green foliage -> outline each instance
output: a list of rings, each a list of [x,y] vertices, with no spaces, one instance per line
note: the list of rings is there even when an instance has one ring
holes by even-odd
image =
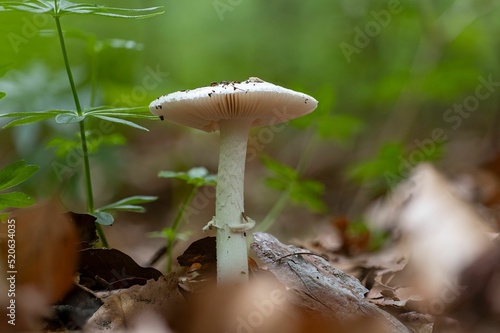
[[[69,110],[54,110],[26,112],[13,112],[0,114],[0,118],[10,118],[19,117],[3,126],[4,129],[17,126],[30,124],[54,118],[57,124],[72,124],[81,122],[88,118],[96,118],[124,125],[143,130],[148,131],[148,129],[133,122],[123,119],[124,118],[144,119],[153,120],[159,119],[155,116],[151,116],[147,107],[120,108],[106,107],[97,107],[84,110],[80,116],[77,111]]]
[[[182,221],[187,208],[191,202],[198,190],[200,188],[204,186],[216,186],[217,182],[217,175],[210,174],[206,168],[202,167],[194,167],[186,172],[160,171],[158,175],[161,178],[179,179],[185,182],[187,184],[192,186],[190,191],[181,204],[173,223],[172,226],[164,228],[159,232],[150,233],[150,237],[161,237],[167,239],[167,251],[166,249],[167,262],[166,266],[167,272],[171,272],[173,247],[176,240],[186,240],[188,233],[179,233],[180,222]]]
[[[382,124],[394,118],[402,120],[394,128],[393,139],[403,138],[428,128],[449,126],[443,119],[443,113],[475,92],[479,76],[493,75],[493,81],[498,82],[500,70],[498,35],[500,31],[499,7],[492,1],[470,1],[461,6],[455,1],[427,2],[423,5],[417,2],[401,2],[402,12],[391,16],[388,24],[379,26],[381,32],[365,41],[356,33],[376,24],[373,14],[387,9],[387,1],[244,1],[237,5],[230,1],[228,10],[219,16],[210,0],[172,1],[164,15],[149,21],[131,20],[123,27],[118,20],[97,19],[96,15],[128,15],[159,14],[160,8],[150,12],[102,9],[106,4],[119,4],[115,1],[99,1],[97,6],[90,1],[47,1],[0,1],[3,10],[23,9],[24,13],[1,13],[0,33],[4,38],[0,55],[0,72],[13,66],[5,63],[15,60],[15,68],[22,72],[23,81],[13,75],[1,83],[0,102],[14,105],[6,111],[61,109],[70,112],[57,119],[62,122],[76,122],[68,126],[52,126],[57,115],[37,114],[13,117],[13,126],[45,120],[48,126],[38,127],[41,137],[48,129],[57,136],[84,137],[68,134],[67,130],[85,123],[87,134],[97,118],[84,115],[90,108],[101,104],[131,106],[145,104],[146,100],[166,92],[199,86],[214,81],[244,79],[251,75],[288,87],[294,86],[319,100],[319,109],[309,115],[291,122],[296,127],[313,131],[316,139],[327,139],[352,151],[365,151],[372,145],[362,139],[375,136]],[[383,191],[395,178],[400,179],[414,163],[409,158],[412,151],[402,140],[393,147],[376,147],[370,159],[349,168],[349,178]],[[70,109],[67,78],[60,75],[66,64],[57,62],[57,32],[52,24],[38,24],[26,11],[66,17],[62,33],[68,41],[67,47],[84,107],[80,116]],[[494,125],[498,89],[486,100],[461,124],[470,133],[494,133]],[[115,103],[124,92],[129,95],[133,87],[142,87],[147,66],[158,66],[169,75],[169,79],[154,83],[132,103]],[[72,140],[56,142],[59,157],[82,142]],[[281,132],[280,138],[269,143],[269,152],[280,148],[275,145],[291,135],[303,136],[303,131]],[[357,50],[347,58],[339,46],[344,42]],[[17,138],[28,131],[17,127],[11,134]],[[135,122],[136,118],[127,118],[116,115],[101,115]],[[323,141],[319,158],[330,151]],[[152,7],[164,3],[156,0],[145,4]],[[96,152],[88,142],[88,153]],[[130,126],[121,126],[120,131],[128,131]],[[363,131],[369,132],[367,136],[357,136]],[[289,204],[290,197],[285,197],[284,204]],[[51,59],[41,65],[40,59]],[[225,43],[217,42],[222,35]],[[48,18],[38,17],[40,23]]]
[[[367,249],[369,251],[377,251],[381,249],[390,239],[390,233],[387,231],[371,229],[364,220],[356,220],[348,223],[346,231],[346,235],[353,238],[364,235],[369,235],[369,241]]]
[[[11,164],[0,170],[0,191],[6,190],[22,183],[34,174],[39,168],[39,166],[33,165],[26,165],[26,161],[22,160]],[[1,211],[7,208],[22,208],[34,204],[34,200],[24,193],[20,192],[11,192],[7,193],[0,193],[0,211]]]
[[[324,193],[325,188],[323,184],[318,181],[301,179],[297,171],[284,164],[278,162],[267,156],[263,156],[261,159],[264,165],[273,175],[265,180],[267,186],[278,191],[288,193],[292,202],[299,205],[302,205],[314,212],[324,212],[326,207],[321,197]]]
[[[125,199],[99,209],[95,209],[90,172],[89,152],[85,126],[85,122],[94,118],[120,124],[147,131],[146,128],[126,119],[158,119],[150,115],[147,107],[129,108],[120,108],[103,106],[99,107],[82,108],[69,62],[64,35],[59,17],[72,14],[97,15],[113,17],[134,19],[151,17],[164,13],[157,10],[162,7],[154,7],[139,9],[131,9],[108,7],[90,4],[78,4],[63,0],[48,1],[44,0],[33,0],[29,1],[0,1],[0,12],[13,10],[39,14],[51,14],[55,20],[57,34],[71,91],[75,105],[75,110],[58,110],[14,112],[1,114],[0,118],[16,118],[3,127],[7,128],[34,123],[53,118],[57,124],[78,124],[80,132],[80,141],[82,149],[87,205],[88,213],[96,216],[97,228],[102,244],[107,247],[107,242],[100,225],[111,225],[115,219],[108,211],[124,210],[140,212],[144,209],[137,204],[147,202],[157,199],[152,197],[133,197]],[[91,106],[95,98],[95,74],[93,76],[93,91],[91,99]],[[97,43],[94,43],[93,52],[98,53]],[[15,198],[10,195],[9,200],[20,199],[19,195]],[[5,71],[1,66],[0,71]]]
[[[436,149],[429,153],[423,153],[417,148],[409,150],[400,142],[389,142],[382,146],[374,158],[352,165],[349,169],[347,175],[350,179],[362,184],[370,186],[376,191],[380,191],[385,192],[388,188],[393,186],[406,177],[413,167],[422,162],[438,160],[443,155],[443,145],[436,144]],[[414,161],[415,153],[421,153],[417,155],[424,157]]]
[[[163,13],[163,11],[158,11],[162,6],[136,9],[117,8],[102,6],[94,4],[79,4],[64,0],[55,1],[49,0],[31,0],[22,2],[16,1],[0,1],[0,9],[5,11],[14,10],[28,12],[38,14],[49,14],[53,16],[60,16],[77,14],[80,15],[96,15],[121,18],[138,19],[147,18],[159,15]]]
[[[63,159],[69,153],[73,150],[80,148],[81,139],[79,135],[75,135],[75,139],[69,139],[61,137],[55,137],[48,142],[46,146],[48,148],[56,148],[56,156],[61,159]],[[110,146],[125,145],[127,141],[124,135],[120,133],[112,133],[105,136],[98,140],[89,141],[88,146],[88,152],[92,154],[96,153],[100,147],[105,145]],[[91,134],[88,130],[87,132],[87,137]]]
[[[139,204],[147,203],[155,201],[159,197],[153,196],[133,196],[131,197],[125,198],[111,204],[109,204],[98,209],[95,211],[126,211],[133,212],[142,213],[146,211],[144,207]]]
[[[302,129],[315,127],[315,132],[320,139],[333,139],[340,143],[344,144],[350,141],[353,137],[364,129],[364,123],[357,117],[344,113],[332,113],[335,105],[335,99],[334,88],[329,85],[325,85],[314,94],[314,96],[319,102],[318,109],[307,116],[295,119],[291,122],[293,126]]]
[[[372,159],[364,161],[352,166],[348,173],[349,178],[361,183],[376,181],[383,178],[386,172],[393,173],[397,173],[400,162],[400,158],[405,155],[405,148],[403,144],[399,142],[393,142],[382,145],[376,156]]]
[[[195,167],[185,172],[163,171],[159,171],[158,177],[163,178],[170,178],[182,180],[189,184],[194,186],[195,188],[203,186],[215,186],[217,183],[217,175],[210,174],[206,168],[202,167]]]
[[[95,210],[94,213],[90,214],[91,215],[95,217],[96,217],[96,219],[95,223],[97,223],[97,225],[109,226],[113,224],[114,222],[114,216],[109,213]],[[102,238],[100,235],[101,240],[102,242]]]
[[[92,215],[96,217],[96,223],[108,226],[114,224],[114,219],[111,213],[118,211],[123,211],[139,213],[143,213],[147,210],[139,204],[147,203],[155,201],[159,197],[153,196],[134,196],[126,198],[120,200],[97,209],[95,211]]]
[[[0,114],[0,118],[5,118],[20,117],[16,119],[3,126],[4,129],[17,126],[31,124],[37,122],[42,121],[53,118],[60,114],[65,114],[70,113],[73,111],[63,110],[45,110],[47,111],[23,112],[18,112],[4,113]]]

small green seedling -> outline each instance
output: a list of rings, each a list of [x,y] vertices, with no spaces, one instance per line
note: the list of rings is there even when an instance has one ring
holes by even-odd
[[[267,186],[282,193],[281,196],[257,228],[258,231],[265,231],[273,225],[279,215],[290,201],[296,204],[304,206],[314,212],[325,212],[326,206],[321,197],[324,193],[325,187],[320,181],[301,179],[298,171],[267,156],[262,156],[261,160],[266,168],[273,174],[265,180]]]
[[[184,219],[184,215],[189,205],[200,188],[204,186],[216,186],[217,182],[217,176],[209,173],[207,169],[203,167],[195,167],[186,172],[163,171],[159,172],[158,177],[165,178],[178,179],[186,182],[186,184],[191,185],[191,189],[182,202],[172,225],[172,226],[163,229],[159,232],[151,233],[150,236],[157,237],[161,237],[167,240],[167,248],[166,252],[167,260],[166,268],[167,272],[171,272],[172,268],[172,253],[174,244],[178,240],[185,240],[188,236],[184,233],[179,233],[178,231],[180,224]]]

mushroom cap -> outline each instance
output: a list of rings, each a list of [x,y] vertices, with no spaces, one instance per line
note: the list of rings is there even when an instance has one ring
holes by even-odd
[[[162,96],[152,102],[149,106],[150,111],[162,118],[181,125],[199,129],[208,132],[219,130],[219,120],[238,118],[251,120],[251,126],[263,126],[281,123],[311,113],[317,106],[317,100],[306,94],[287,89],[261,80],[257,78],[250,78],[243,82],[229,82],[213,83],[209,86],[195,89],[176,92]]]

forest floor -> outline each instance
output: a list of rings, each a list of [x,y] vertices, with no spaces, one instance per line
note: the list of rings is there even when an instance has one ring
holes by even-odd
[[[7,312],[0,324],[1,332],[259,332],[413,332],[417,333],[468,332],[488,333],[500,331],[500,159],[471,172],[449,179],[430,164],[418,165],[410,176],[384,197],[376,200],[365,211],[366,220],[375,229],[354,230],[346,216],[333,216],[315,236],[285,242],[268,233],[254,232],[249,255],[249,283],[232,286],[216,286],[216,242],[214,237],[201,237],[184,250],[173,273],[166,274],[157,269],[138,265],[127,253],[114,249],[94,248],[97,239],[93,217],[84,214],[62,213],[54,202],[13,213],[5,226],[15,224],[16,255],[14,268],[2,271],[2,306]],[[378,237],[384,240],[381,244],[373,244]],[[9,253],[4,246],[1,253]]]

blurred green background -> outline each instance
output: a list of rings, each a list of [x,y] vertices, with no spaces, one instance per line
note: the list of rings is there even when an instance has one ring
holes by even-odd
[[[405,159],[412,165],[425,159],[437,160],[447,170],[473,167],[498,152],[500,124],[499,99],[500,79],[500,2],[496,0],[415,1],[317,0],[124,1],[110,0],[98,4],[131,8],[163,6],[164,14],[143,21],[93,16],[65,16],[61,20],[66,36],[69,57],[83,106],[91,105],[91,71],[96,69],[97,87],[94,105],[145,106],[161,94],[208,85],[211,81],[242,80],[254,76],[276,84],[305,92],[319,100],[319,109],[303,119],[293,122],[263,145],[258,151],[294,168],[301,162],[303,177],[320,181],[325,187],[323,198],[327,209],[319,215],[293,206],[281,217],[279,227],[291,233],[298,232],[307,220],[319,220],[330,215],[359,216],[366,201],[389,188],[387,172],[404,177]],[[175,124],[142,121],[148,132],[117,126],[102,138],[104,143],[91,158],[97,207],[129,194],[157,194],[161,198],[150,206],[149,214],[125,218],[151,222],[151,231],[167,224],[185,190],[175,182],[157,179],[159,170],[186,170],[194,166],[206,166],[212,173],[217,171],[218,135],[181,128]],[[0,112],[29,111],[60,108],[74,109],[53,19],[19,12],[0,12],[0,64],[12,67],[0,80],[0,90],[8,95],[0,101]],[[77,125],[60,126],[51,121],[0,131],[1,152],[0,167],[22,158],[42,168],[22,189],[39,200],[58,194],[69,210],[85,211],[80,165],[75,166],[76,173],[59,178],[53,168],[54,161],[67,161],[67,153],[54,138],[72,139],[77,131]],[[265,186],[263,179],[269,174],[257,158],[247,163],[246,199],[247,213],[256,220],[264,216],[280,195]],[[213,213],[213,204],[209,204],[190,226],[202,226]],[[434,129],[441,129],[445,139],[430,146]],[[454,108],[464,104],[473,111],[456,112]],[[484,88],[485,80],[493,83]]]

